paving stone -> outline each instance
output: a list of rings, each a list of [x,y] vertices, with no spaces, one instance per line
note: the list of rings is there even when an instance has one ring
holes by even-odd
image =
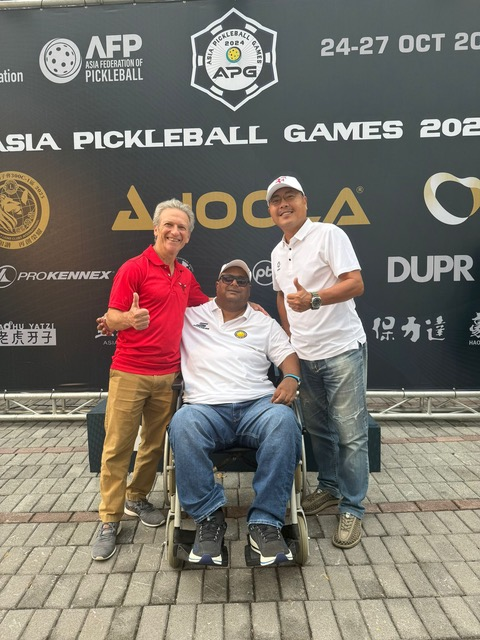
[[[420,565],[423,572],[429,580],[438,595],[443,596],[447,596],[462,595],[462,590],[446,569],[442,563],[424,563]]]
[[[125,607],[131,607],[149,605],[151,602],[151,598],[152,588],[155,576],[154,572],[133,572],[131,575],[127,591],[125,595],[124,604]]]
[[[49,640],[76,640],[80,633],[87,614],[87,610],[75,609],[68,609],[68,608],[61,611],[59,618],[57,619],[54,627],[51,631],[49,638]]]
[[[431,638],[441,640],[459,638],[457,633],[435,598],[417,598],[412,601],[415,609],[418,615],[422,621]]]
[[[0,637],[4,640],[21,640],[25,629],[27,626],[34,612],[33,610],[14,610],[7,611],[6,614],[0,623]]]
[[[362,616],[357,602],[353,600],[343,600],[339,599],[332,602],[332,607],[336,617],[342,636],[343,640],[358,640],[358,638],[368,638],[368,631]]]
[[[272,601],[277,602],[280,598],[280,591],[277,576],[277,568],[273,566],[268,566],[264,567],[253,567],[253,580],[254,586],[255,602],[267,602]]]
[[[249,604],[236,602],[234,603],[228,603],[224,605],[224,640],[245,640],[251,638],[251,629],[252,625]]]
[[[392,621],[389,613],[383,601],[378,599],[374,600],[365,599],[360,601],[359,605],[366,625],[369,633],[368,637],[374,640],[398,640],[398,633]]]
[[[430,637],[420,618],[412,605],[411,601],[405,598],[398,599],[389,599],[385,602],[386,607],[389,612],[402,640],[430,640]]]
[[[177,593],[177,604],[198,604],[202,602],[203,582],[203,574],[207,569],[183,571],[180,574]]]
[[[229,572],[229,601],[238,603],[251,602],[255,600],[254,590],[253,569],[249,568],[232,568]]]
[[[22,635],[22,640],[47,640],[51,637],[51,633],[56,624],[56,622],[60,614],[60,610],[50,609],[40,610],[35,611]]]
[[[3,589],[0,593],[0,609],[14,609],[17,605],[25,593],[29,588],[31,584],[32,578],[30,575],[13,575]]]
[[[223,612],[223,606],[220,604],[201,604],[197,606],[195,625],[195,640],[223,640],[224,636],[223,625],[224,627]]]
[[[154,605],[159,605],[175,603],[177,594],[177,588],[180,575],[180,572],[172,571],[160,571],[156,573],[153,585],[151,597],[151,603]]]
[[[89,575],[83,576],[80,584],[72,602],[70,607],[91,608],[95,607],[104,587],[106,580],[106,576],[101,574],[87,574]]]
[[[45,607],[59,609],[68,609],[79,586],[82,576],[80,575],[61,575],[55,583],[45,603]]]
[[[167,627],[165,635],[165,640],[179,640],[180,637],[183,640],[195,640],[196,605],[178,604],[177,606],[171,607],[168,619]]]
[[[463,599],[459,597],[443,597],[438,600],[439,605],[455,629],[460,638],[480,638],[480,620],[473,613]]]
[[[203,592],[202,602],[205,604],[224,603],[228,601],[228,570],[224,568],[218,568],[205,571],[204,575]]]
[[[470,567],[469,563],[461,562],[453,563],[449,562],[445,563],[445,567],[450,574],[455,580],[466,595],[476,595],[480,594],[480,579]]]
[[[351,570],[347,567],[335,566],[337,567],[329,566],[326,569],[326,573],[330,582],[333,593],[335,599],[340,599],[343,601],[350,599],[354,600],[359,598],[359,594],[352,577]]]
[[[281,636],[281,631],[279,621],[278,611],[276,602],[255,602],[251,604],[252,626],[252,640],[278,640]]]
[[[34,609],[38,609],[42,608],[54,586],[58,578],[57,576],[47,575],[37,575],[32,578],[30,575],[30,583],[18,604],[18,608]]]
[[[131,640],[135,637],[141,615],[141,607],[127,606],[123,606],[115,609],[113,618],[108,635],[109,638],[120,640]]]
[[[113,618],[115,611],[113,608],[103,608],[101,609],[90,609],[88,612],[81,631],[78,640],[106,640],[110,635],[111,622]]]
[[[349,569],[361,600],[368,599],[381,598],[385,596],[385,593],[381,585],[371,566],[354,566]]]
[[[155,629],[155,637],[160,638],[164,638],[169,612],[169,607],[165,605],[161,606],[147,606],[142,609],[138,631],[135,637],[136,640],[152,640],[152,630]]]

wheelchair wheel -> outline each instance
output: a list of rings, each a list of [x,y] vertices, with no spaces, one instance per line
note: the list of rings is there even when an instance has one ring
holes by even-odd
[[[309,549],[308,530],[307,526],[306,517],[304,513],[301,511],[297,513],[298,519],[298,533],[299,531],[297,551],[295,559],[296,563],[303,566],[307,561],[309,554]]]
[[[167,559],[170,567],[174,569],[182,569],[184,565],[184,561],[177,558],[174,554],[174,546],[175,524],[174,519],[169,519],[167,526],[167,530],[166,534],[167,538]]]

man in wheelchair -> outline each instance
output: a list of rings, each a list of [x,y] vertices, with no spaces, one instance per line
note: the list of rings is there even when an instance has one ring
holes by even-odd
[[[223,507],[226,503],[223,486],[215,482],[210,454],[233,446],[244,446],[256,449],[257,468],[253,480],[254,498],[247,515],[249,542],[252,551],[259,556],[260,564],[265,566],[293,560],[292,553],[281,534],[296,467],[301,455],[301,429],[290,406],[296,395],[300,383],[298,358],[292,349],[287,335],[276,321],[248,305],[251,286],[251,272],[244,261],[234,260],[222,266],[216,285],[216,298],[204,304],[187,309],[182,337],[181,353],[184,384],[183,406],[174,414],[169,427],[169,438],[174,454],[178,495],[181,505],[196,523],[195,540],[189,556],[189,562],[211,565],[222,565],[222,548],[226,525]],[[272,362],[284,373],[282,380],[276,388],[267,376]]]

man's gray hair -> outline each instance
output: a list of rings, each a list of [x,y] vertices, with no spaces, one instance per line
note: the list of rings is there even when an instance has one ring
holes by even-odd
[[[158,226],[162,212],[167,209],[177,209],[183,212],[188,216],[189,220],[189,224],[188,226],[190,234],[193,230],[195,222],[195,217],[193,212],[191,208],[186,204],[177,199],[174,198],[161,202],[156,206],[153,218],[153,226]]]

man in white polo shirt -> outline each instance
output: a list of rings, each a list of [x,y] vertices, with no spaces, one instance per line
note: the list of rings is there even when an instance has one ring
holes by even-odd
[[[340,520],[332,541],[336,547],[351,548],[360,542],[364,507],[362,503],[367,493],[369,468],[368,455],[368,414],[366,404],[367,347],[364,329],[355,309],[354,297],[362,295],[364,288],[359,263],[350,241],[345,232],[333,224],[315,223],[307,218],[307,200],[300,182],[292,176],[280,176],[268,186],[266,198],[271,218],[285,235],[271,253],[273,287],[277,292],[277,306],[283,328],[290,336],[292,345],[300,358],[302,384],[300,396],[306,428],[311,437],[313,453],[318,467],[318,488],[305,499],[302,505],[307,515],[315,514],[329,506],[339,504]]]
[[[300,383],[298,359],[284,331],[276,321],[248,306],[251,284],[251,272],[244,261],[234,260],[222,266],[216,285],[216,298],[204,304],[186,309],[181,346],[182,372],[185,388],[182,407],[174,414],[169,427],[170,442],[174,452],[178,493],[181,506],[196,522],[197,530],[189,561],[201,564],[220,565],[222,561],[221,551],[226,525],[222,507],[227,502],[222,485],[215,483],[209,454],[217,450],[239,445],[257,449],[257,466],[253,481],[255,495],[247,516],[249,540],[253,552],[258,554],[261,566],[294,560],[293,556],[281,533],[296,466],[301,455],[301,432],[293,411],[289,406],[295,397]],[[271,362],[281,369],[284,377],[276,388],[267,377]]]

